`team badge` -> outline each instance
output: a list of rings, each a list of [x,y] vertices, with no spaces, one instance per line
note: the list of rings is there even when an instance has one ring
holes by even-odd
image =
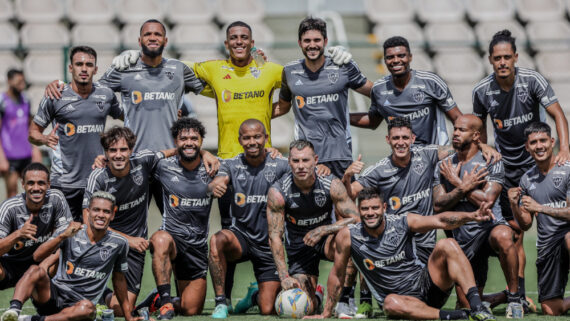
[[[107,261],[111,253],[111,251],[107,248],[101,248],[99,253],[101,258],[103,261]]]
[[[339,73],[337,72],[329,72],[328,74],[328,78],[331,83],[334,84],[338,81],[339,77]]]
[[[315,203],[320,207],[323,207],[325,205],[326,199],[326,195],[319,193],[317,194],[315,194],[314,199],[315,199]]]
[[[561,185],[563,178],[562,176],[554,176],[552,179],[554,186],[557,188]]]
[[[259,79],[260,74],[260,70],[256,67],[250,67],[250,71],[253,77],[257,79],[258,77]]]
[[[143,176],[141,172],[142,171],[135,171],[132,176],[134,183],[140,186],[142,184],[143,180]]]
[[[520,102],[525,103],[528,98],[529,95],[528,90],[526,87],[517,87],[517,98],[518,98]]]
[[[199,171],[199,176],[201,180],[204,184],[206,184],[208,183],[208,179],[209,175],[208,174],[202,166]]]
[[[170,71],[165,71],[165,74],[169,80],[172,80],[174,77],[174,73]]]
[[[384,239],[385,237],[386,243],[387,243],[393,246],[397,246],[400,241],[400,238],[397,233],[388,233],[390,234],[385,235]]]
[[[48,224],[49,222],[50,216],[50,212],[52,211],[46,210],[42,211],[40,211],[39,216],[40,219],[44,224]]]
[[[417,173],[418,175],[422,175],[424,172],[426,168],[426,167],[423,162],[419,161],[417,162],[415,162],[412,166],[413,171]]]
[[[413,95],[413,98],[416,103],[418,103],[418,104],[423,102],[425,96],[423,92],[421,90],[417,90]]]
[[[97,109],[98,107],[99,112],[103,112],[104,110],[104,101],[97,101],[96,103]]]
[[[276,176],[275,172],[271,170],[268,170],[264,172],[264,176],[267,181],[267,182],[271,183],[274,182]]]

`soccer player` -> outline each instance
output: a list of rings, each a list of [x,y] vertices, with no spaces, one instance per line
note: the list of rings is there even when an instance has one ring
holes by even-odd
[[[22,182],[24,193],[15,196],[4,201],[0,206],[0,289],[12,288],[31,265],[41,263],[33,255],[35,250],[43,243],[60,234],[66,229],[72,219],[69,208],[62,193],[56,189],[50,189],[49,170],[40,163],[31,163],[22,170],[23,177]]]
[[[513,231],[502,216],[498,198],[501,192],[504,175],[503,165],[501,161],[494,164],[487,164],[478,148],[482,123],[478,117],[473,115],[462,115],[455,120],[452,144],[456,153],[441,161],[439,167],[435,170],[433,195],[435,212],[450,211],[474,211],[484,202],[490,203],[495,219],[490,221],[480,222],[471,222],[457,228],[452,231],[453,238],[458,242],[471,264],[481,296],[487,279],[488,259],[489,255],[497,255],[501,264],[509,289],[508,296],[507,318],[520,318],[523,314],[520,295],[518,291],[518,256],[513,240]]]
[[[551,135],[550,125],[540,122],[534,122],[525,127],[524,134],[527,140],[525,144],[526,150],[534,160],[535,165],[523,175],[520,181],[520,187],[512,187],[508,193],[510,204],[516,219],[522,229],[526,231],[530,228],[535,216],[537,223],[537,255],[538,293],[543,313],[549,315],[565,315],[570,308],[570,297],[564,298],[564,292],[568,280],[570,243],[570,208],[568,204],[570,200],[570,163],[560,165],[553,153],[555,140]]]
[[[278,108],[274,112],[273,117],[277,117],[288,112],[293,104],[295,117],[295,139],[302,139],[309,140],[315,147],[315,151],[319,158],[319,166],[327,166],[335,176],[341,178],[348,167],[352,162],[352,142],[349,123],[348,110],[348,89],[350,88],[368,97],[373,84],[363,75],[354,61],[339,66],[334,63],[331,58],[324,56],[325,48],[328,42],[326,26],[326,22],[320,18],[307,17],[300,23],[298,33],[298,43],[305,58],[291,62],[284,67]]]
[[[75,221],[82,222],[82,204],[84,192],[91,169],[91,165],[96,156],[103,152],[98,142],[99,134],[103,132],[108,114],[114,118],[123,118],[123,112],[117,99],[113,92],[109,89],[93,82],[93,77],[97,71],[96,61],[98,56],[93,48],[85,46],[78,46],[71,49],[69,70],[72,75],[72,82],[64,87],[59,100],[44,98],[41,103],[38,112],[35,116],[29,130],[29,141],[36,145],[47,145],[53,149],[52,160],[51,187],[62,191],[66,198]],[[43,134],[44,130],[51,123],[53,128],[49,134]]]
[[[495,320],[494,316],[485,310],[475,285],[474,277],[468,261],[455,240],[448,238],[439,241],[430,257],[427,265],[421,264],[414,252],[414,233],[437,229],[453,229],[469,222],[481,222],[491,218],[492,214],[489,210],[489,203],[484,202],[475,212],[447,212],[432,216],[424,216],[412,213],[397,215],[384,214],[387,207],[383,197],[376,189],[368,187],[359,192],[358,199],[361,222],[341,229],[335,238],[334,264],[329,275],[327,284],[328,298],[323,313],[314,318],[330,318],[339,296],[347,262],[351,258],[365,279],[388,318],[405,319],[435,319],[448,320],[469,318],[464,310],[446,311],[440,310],[447,300],[454,284],[459,284],[466,292],[471,308],[469,315],[470,320]]]
[[[283,289],[302,288],[308,295],[311,302],[308,313],[313,315],[322,301],[322,288],[316,286],[319,273],[318,267],[321,259],[332,261],[334,257],[333,248],[335,233],[345,226],[358,220],[358,216],[356,206],[349,197],[341,181],[332,175],[320,177],[316,173],[316,166],[318,159],[313,146],[309,141],[301,140],[295,140],[290,145],[289,165],[291,170],[274,184],[269,190],[267,198],[267,212],[269,243],[277,269],[278,275]],[[333,205],[340,219],[334,222]],[[287,253],[289,268],[286,266],[284,249]],[[286,241],[283,245],[283,235],[286,231]]]
[[[570,160],[568,133],[568,123],[553,90],[543,76],[536,71],[515,66],[518,57],[516,49],[515,39],[508,30],[501,30],[494,35],[489,45],[489,61],[493,68],[494,72],[479,82],[473,90],[473,113],[481,118],[483,122],[483,128],[481,132],[481,141],[487,143],[486,126],[487,114],[491,117],[493,125],[497,150],[502,153],[505,170],[505,178],[500,200],[502,215],[517,232],[517,247],[519,259],[519,293],[525,299],[524,278],[524,271],[526,259],[523,246],[523,235],[514,219],[509,203],[507,192],[510,188],[519,186],[520,177],[534,165],[532,158],[525,148],[525,139],[524,130],[532,122],[545,121],[547,112],[555,121],[560,147],[560,151],[555,158],[559,165]],[[526,299],[523,303],[528,311]]]
[[[411,69],[410,64],[412,60],[412,55],[408,41],[404,37],[396,36],[388,39],[383,43],[384,53],[384,61],[391,75],[378,80],[374,84],[370,95],[371,105],[368,113],[351,113],[350,122],[353,126],[376,129],[384,118],[388,120],[394,117],[406,117],[411,121],[416,144],[435,144],[444,145],[448,143],[448,136],[445,123],[445,115],[453,121],[461,114],[445,82],[437,75],[431,72]]]
[[[113,219],[115,211],[115,198],[107,192],[97,191],[92,196],[87,210],[88,220],[87,224],[83,225],[78,222],[72,222],[64,232],[46,242],[39,247],[33,255],[41,260],[60,248],[59,265],[56,276],[51,280],[45,270],[35,265],[29,268],[17,285],[8,310],[2,314],[2,321],[31,320],[61,321],[70,320],[93,320],[96,312],[95,304],[101,296],[107,282],[112,275],[113,284],[125,316],[125,320],[135,320],[131,315],[131,306],[127,299],[127,287],[124,274],[128,269],[127,259],[128,245],[126,239],[108,229],[109,223]],[[38,315],[33,316],[19,316],[22,306],[31,297]]]
[[[239,140],[243,147],[244,152],[233,158],[223,161],[216,177],[208,186],[214,197],[222,197],[226,192],[228,185],[232,186],[232,195],[231,212],[234,219],[233,224],[227,229],[223,229],[212,236],[210,240],[209,264],[212,281],[214,286],[216,307],[211,315],[215,318],[225,318],[229,314],[224,291],[226,266],[230,262],[238,262],[251,261],[258,284],[259,290],[248,294],[246,298],[238,302],[233,313],[243,313],[253,305],[259,305],[261,314],[267,315],[274,313],[274,303],[280,288],[280,282],[277,272],[268,240],[266,207],[267,192],[274,182],[289,170],[287,159],[281,158],[273,159],[264,149],[268,135],[261,120],[250,119],[243,122],[239,130]]]
[[[203,308],[206,291],[206,278],[208,266],[208,223],[211,206],[212,196],[208,189],[208,185],[212,180],[205,168],[200,154],[200,150],[205,133],[205,128],[197,119],[184,117],[176,121],[171,128],[171,135],[177,147],[177,156],[160,160],[153,174],[155,179],[161,183],[163,189],[164,213],[162,228],[153,234],[150,241],[150,248],[152,255],[152,266],[161,305],[159,319],[168,320],[174,317],[175,310],[170,294],[170,280],[173,269],[181,299],[175,308],[179,313],[185,315],[193,315],[200,314]]]
[[[7,78],[8,90],[0,95],[0,173],[3,174],[6,187],[7,198],[11,198],[17,194],[18,181],[21,177],[23,169],[32,162],[41,162],[41,153],[38,148],[30,144],[27,140],[27,135],[31,118],[30,112],[31,108],[30,102],[24,92],[27,86],[23,71],[15,69],[10,69],[7,73]]]

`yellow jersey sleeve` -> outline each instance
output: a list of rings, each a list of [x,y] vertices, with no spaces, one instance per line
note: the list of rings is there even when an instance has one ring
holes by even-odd
[[[214,92],[213,90],[207,82],[205,73],[202,69],[202,75],[204,76],[200,76],[201,74],[200,75],[201,68],[197,68],[197,63],[189,61],[184,61],[183,63],[193,70],[197,78],[201,79],[207,83],[203,90],[200,94],[211,98],[215,98]]]

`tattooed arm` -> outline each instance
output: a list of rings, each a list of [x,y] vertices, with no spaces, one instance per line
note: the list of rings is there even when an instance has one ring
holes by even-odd
[[[448,145],[442,145],[438,146],[438,160],[442,160],[449,156],[454,154],[455,152],[455,151],[452,146]]]
[[[490,209],[491,203],[483,202],[478,210],[474,212],[445,212],[432,216],[423,216],[416,214],[408,214],[408,225],[411,231],[419,233],[424,233],[434,229],[441,229],[450,230],[459,227],[468,222],[474,221],[479,222],[495,219]]]
[[[451,192],[447,193],[443,184],[438,184],[433,189],[434,211],[437,213],[448,210],[454,208],[457,203],[463,198],[464,194],[459,188],[454,188]]]
[[[569,221],[570,219],[570,207],[558,208],[554,208],[550,206],[544,205],[539,204],[539,203],[529,196],[523,196],[521,202],[522,200],[522,207],[527,211],[532,214],[541,213],[548,215],[557,219]],[[570,199],[567,198],[567,203],[570,202]]]

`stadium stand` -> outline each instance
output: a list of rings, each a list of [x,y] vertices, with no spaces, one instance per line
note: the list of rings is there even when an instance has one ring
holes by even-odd
[[[93,23],[111,23],[115,16],[115,12],[113,4],[110,0],[67,0],[67,17],[72,21],[78,23],[92,24]]]
[[[523,22],[534,21],[552,21],[564,19],[566,13],[566,9],[563,0],[542,0],[538,1],[532,0],[514,0],[517,8],[518,15]]]
[[[0,23],[0,33],[4,35],[4,39],[3,40],[0,44],[0,49],[16,49],[19,45],[19,39],[17,30],[15,29],[13,25],[6,23]]]
[[[211,2],[200,0],[171,0],[168,5],[166,11],[169,22],[174,24],[185,23],[199,24],[204,23],[208,23],[212,21],[215,14],[214,7]]]
[[[169,35],[170,45],[174,46],[178,49],[213,49],[219,47],[222,42],[219,32],[219,29],[214,25],[207,23],[205,24],[179,24],[173,28]]]
[[[409,0],[394,1],[388,0],[365,0],[364,3],[365,7],[365,11],[368,17],[372,22],[377,23],[395,22],[400,23],[410,21],[412,21],[414,17],[414,10],[412,2]]]
[[[483,65],[480,56],[473,50],[466,50],[464,51],[456,51],[442,52],[435,55],[434,60],[434,65],[437,73],[446,81],[450,83],[474,84],[482,78],[485,74]]]
[[[425,42],[425,37],[421,28],[416,24],[412,22],[408,22],[404,23],[395,23],[377,24],[373,29],[373,33],[379,44],[381,45],[385,39],[397,35],[405,37],[409,42],[412,47],[424,46]]]
[[[28,81],[35,84],[46,84],[56,79],[63,79],[64,75],[63,73],[64,67],[60,51],[54,50],[56,51],[38,51],[32,52],[25,58],[23,68]]]
[[[119,20],[124,23],[130,23],[139,24],[139,28],[141,22],[147,20],[150,16],[161,21],[164,17],[164,6],[162,1],[156,0],[118,0],[116,6],[116,13]]]
[[[106,24],[76,24],[71,31],[71,45],[86,45],[91,46],[100,50],[107,50],[120,48],[121,42],[119,31],[114,25]]]
[[[468,16],[471,21],[476,22],[501,21],[508,21],[515,18],[515,7],[512,0],[466,0],[466,11]]]
[[[21,45],[27,49],[56,50],[69,45],[70,41],[70,35],[68,29],[63,24],[57,23],[26,23],[20,30]]]
[[[442,23],[436,22],[438,23],[431,23],[425,26],[425,35],[431,49],[438,52],[440,51],[459,50],[471,47],[475,47],[476,43],[476,39],[475,34],[472,29],[464,22],[446,22]]]
[[[5,76],[8,70],[12,68],[21,69],[22,67],[22,61],[11,52],[7,51],[0,51],[0,61],[2,62],[0,65],[0,74],[1,76]],[[0,77],[0,86],[5,86],[6,82],[6,77]]]
[[[30,23],[54,23],[59,21],[65,16],[65,5],[64,1],[56,0],[15,0],[15,13],[18,20]]]
[[[9,20],[13,18],[14,14],[14,10],[12,1],[8,0],[0,0],[0,22],[8,21]]]
[[[555,20],[551,21],[536,21],[528,23],[526,27],[531,48],[536,51],[566,50],[570,49],[570,24],[564,20]]]
[[[225,24],[237,20],[247,21],[249,23],[259,22],[263,20],[264,14],[264,3],[260,0],[218,0],[216,8],[216,16],[221,23]]]
[[[457,22],[462,21],[465,15],[465,7],[462,0],[420,0],[416,2],[416,9],[419,20],[426,23],[445,22]]]
[[[515,20],[506,20],[504,21],[483,21],[477,24],[474,29],[478,39],[480,46],[481,51],[488,52],[488,46],[493,36],[497,31],[507,29],[511,31],[513,35],[516,39],[518,46],[522,49],[527,43],[527,36],[524,27],[522,27],[520,23]]]

